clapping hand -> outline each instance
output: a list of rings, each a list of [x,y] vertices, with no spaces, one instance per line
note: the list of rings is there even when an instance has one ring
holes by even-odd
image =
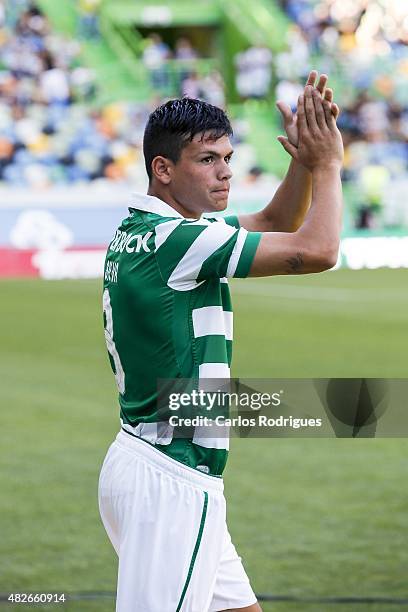
[[[294,159],[311,172],[318,169],[326,171],[330,169],[340,170],[344,156],[342,138],[337,126],[331,103],[312,85],[307,85],[303,94],[299,95],[297,110],[297,126],[299,134],[298,145],[293,145],[287,137],[279,136],[278,139],[284,148]]]
[[[283,123],[289,143],[296,147],[298,146],[299,139],[298,126],[298,113],[292,113],[291,108],[285,103],[281,101],[277,101],[276,105],[282,116]],[[312,70],[309,75],[305,87],[311,86],[318,91],[322,98],[330,103],[331,107],[331,111],[334,118],[336,121],[339,114],[339,108],[336,103],[333,102],[333,93],[332,89],[326,87],[328,79],[327,75],[324,74],[320,75],[317,85],[315,85],[317,77],[317,71]]]

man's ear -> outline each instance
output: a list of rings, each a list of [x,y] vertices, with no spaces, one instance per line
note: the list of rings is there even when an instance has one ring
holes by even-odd
[[[173,165],[174,165],[172,161],[162,156],[156,156],[152,161],[151,167],[152,169],[152,174],[158,181],[164,185],[168,185],[171,181],[171,170]]]

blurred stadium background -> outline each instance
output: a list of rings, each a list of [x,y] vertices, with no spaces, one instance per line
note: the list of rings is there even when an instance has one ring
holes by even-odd
[[[237,335],[234,374],[247,377],[407,377],[408,301],[406,282],[408,262],[408,4],[399,0],[215,0],[148,2],[127,0],[0,0],[0,198],[1,434],[0,512],[1,522],[0,593],[53,591],[102,594],[98,599],[73,599],[59,609],[112,611],[116,561],[97,517],[96,490],[99,466],[117,427],[115,390],[105,353],[100,310],[102,264],[107,243],[130,203],[132,191],[145,191],[146,181],[141,148],[144,125],[150,111],[163,100],[180,95],[199,97],[226,108],[233,120],[235,157],[230,209],[238,213],[259,209],[272,196],[289,162],[275,137],[283,130],[274,103],[281,98],[293,106],[311,67],[328,74],[341,112],[339,122],[347,151],[343,176],[346,213],[338,270],[323,275],[233,282]],[[406,535],[407,527],[407,443],[402,440],[234,440],[226,476],[230,530],[257,592],[300,599],[263,605],[265,610],[328,610],[333,605],[306,598],[361,597],[361,602],[336,603],[335,610],[388,610],[408,599]],[[15,608],[0,597],[0,609]]]

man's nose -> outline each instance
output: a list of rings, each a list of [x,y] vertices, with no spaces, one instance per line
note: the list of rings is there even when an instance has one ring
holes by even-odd
[[[228,163],[224,161],[222,161],[221,160],[219,169],[217,174],[217,178],[220,180],[229,180],[233,175],[232,171]]]

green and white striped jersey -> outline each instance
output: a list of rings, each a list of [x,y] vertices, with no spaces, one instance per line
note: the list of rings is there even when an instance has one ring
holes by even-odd
[[[199,380],[209,378],[229,378],[232,353],[233,315],[227,277],[247,277],[261,234],[240,228],[237,217],[186,219],[166,203],[153,196],[137,195],[129,216],[122,222],[108,248],[105,264],[103,301],[105,334],[110,361],[118,385],[122,427],[126,431],[145,440],[173,458],[192,467],[220,477],[225,466],[228,452],[228,436],[211,438],[199,426],[193,429],[191,439],[175,438],[173,426],[159,419],[157,407],[157,379],[195,378]]]

